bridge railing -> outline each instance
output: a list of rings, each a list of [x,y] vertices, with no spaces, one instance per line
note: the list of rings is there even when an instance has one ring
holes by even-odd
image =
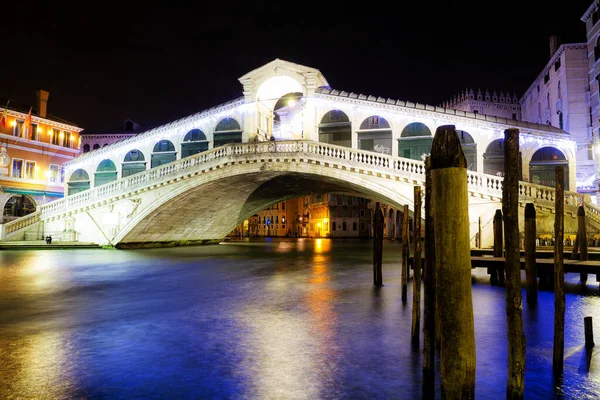
[[[215,166],[224,160],[243,158],[251,155],[262,154],[275,157],[286,153],[292,156],[314,157],[314,161],[329,162],[343,161],[350,167],[376,172],[399,175],[424,184],[425,178],[425,162],[361,150],[306,140],[294,140],[292,141],[280,141],[232,143],[182,159],[127,177],[39,206],[38,209],[40,218],[45,219],[55,214],[62,213],[93,200],[100,200],[121,194],[126,191],[146,187],[162,181],[166,178],[176,178],[196,171],[200,168],[209,168]],[[472,171],[468,171],[467,175],[469,190],[501,198],[503,178]],[[525,200],[550,203],[554,201],[555,192],[553,188],[520,181],[520,197]],[[583,195],[573,192],[565,192],[565,204],[569,206],[577,206],[583,203]],[[594,209],[593,213],[600,221],[600,209]]]
[[[0,238],[5,238],[13,233],[32,225],[40,221],[40,211],[36,209],[36,211],[20,218],[13,220],[1,225]]]

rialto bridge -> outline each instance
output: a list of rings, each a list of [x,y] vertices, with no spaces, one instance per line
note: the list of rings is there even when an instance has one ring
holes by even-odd
[[[35,213],[3,225],[1,235],[4,240],[19,240],[32,231],[39,238],[46,232],[63,232],[79,240],[120,247],[167,245],[220,240],[241,222],[257,212],[279,201],[303,195],[330,192],[352,194],[377,200],[398,209],[407,203],[412,211],[413,185],[424,185],[423,157],[428,154],[436,127],[443,125],[455,125],[469,166],[471,238],[482,227],[483,245],[491,245],[493,214],[501,205],[504,129],[520,128],[521,172],[520,203],[534,202],[538,208],[538,229],[552,232],[554,196],[554,169],[557,164],[565,167],[568,188],[575,188],[575,143],[568,133],[552,127],[424,105],[332,90],[321,73],[316,69],[277,59],[239,78],[243,88],[243,97],[84,154],[65,164],[67,181],[64,198],[38,207]],[[599,210],[580,194],[567,192],[565,229],[575,222],[575,207],[585,203],[588,219],[600,222]]]

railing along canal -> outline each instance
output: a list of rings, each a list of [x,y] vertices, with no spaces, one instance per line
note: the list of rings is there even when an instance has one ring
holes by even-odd
[[[425,162],[328,144],[305,140],[289,141],[232,143],[182,159],[124,178],[39,206],[38,212],[11,222],[4,227],[7,234],[57,214],[63,213],[89,202],[98,201],[122,194],[127,191],[138,189],[159,183],[165,179],[175,179],[195,172],[200,168],[209,169],[223,163],[255,155],[281,156],[287,154],[296,158],[310,158],[314,161],[343,164],[347,167],[398,176],[419,182],[423,185],[425,180]],[[503,178],[476,172],[468,171],[467,178],[470,191],[501,198]],[[551,206],[554,201],[555,192],[554,188],[520,181],[519,192],[522,200],[544,202]],[[565,192],[565,205],[575,207],[583,203],[583,195],[573,192]],[[600,222],[600,209],[587,203],[586,210]]]

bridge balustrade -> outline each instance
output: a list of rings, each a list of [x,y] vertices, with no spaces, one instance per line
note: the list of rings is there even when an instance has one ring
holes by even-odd
[[[423,185],[425,180],[425,162],[306,140],[294,141],[278,141],[235,143],[227,144],[211,150],[197,154],[81,192],[39,206],[37,212],[4,225],[5,235],[16,231],[37,222],[59,214],[67,213],[76,207],[122,195],[126,192],[147,187],[170,179],[174,179],[196,172],[201,168],[208,169],[213,168],[224,162],[237,161],[240,157],[245,159],[253,155],[286,155],[297,158],[309,158],[313,161],[343,164],[350,168],[403,177],[406,181],[416,181]],[[468,187],[471,192],[490,195],[500,199],[502,195],[502,186],[503,178],[467,170]],[[519,190],[522,201],[546,202],[550,208],[554,200],[555,192],[553,188],[520,181]],[[583,195],[572,192],[565,192],[565,205],[575,207],[583,203]],[[600,222],[600,209],[588,203],[586,208],[592,217]]]

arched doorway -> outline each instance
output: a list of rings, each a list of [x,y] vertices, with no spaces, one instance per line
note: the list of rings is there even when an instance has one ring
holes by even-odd
[[[208,150],[209,144],[205,134],[199,129],[191,129],[185,136],[181,145],[181,158],[183,158],[206,151]]]
[[[483,158],[484,174],[499,176],[503,177],[505,172],[504,165],[504,139],[496,139],[490,143],[483,154]],[[519,179],[522,179],[522,156],[519,151]]]
[[[423,160],[423,156],[431,152],[432,139],[432,134],[429,128],[424,124],[419,122],[415,122],[407,125],[401,132],[401,136],[398,140],[398,156],[401,157],[417,160]]]
[[[76,169],[71,175],[68,182],[68,195],[72,195],[90,189],[90,179],[88,173],[83,169]]]
[[[176,151],[174,146],[172,142],[168,140],[161,140],[156,143],[153,149],[153,153],[151,155],[151,169],[159,166],[165,164],[172,162],[176,160]]]
[[[136,149],[132,149],[126,154],[122,163],[122,172],[121,177],[124,178],[132,175],[146,170],[146,164],[144,154],[140,151]]]
[[[213,147],[218,147],[230,143],[242,143],[242,131],[239,123],[235,119],[228,117],[219,121],[215,128],[213,140]]]
[[[569,176],[568,161],[563,153],[556,148],[548,146],[537,150],[533,155],[530,164],[530,179],[531,183],[553,187],[555,187],[555,168],[558,166],[563,166],[565,179],[564,188],[569,188]]]
[[[477,145],[472,137],[468,132],[461,130],[456,130],[460,141],[463,152],[467,162],[467,169],[473,171],[477,171]]]
[[[4,206],[3,211],[2,218],[2,222],[5,223],[18,218],[22,217],[31,213],[35,211],[36,206],[34,201],[28,196],[24,195],[12,195],[7,201]]]
[[[352,147],[352,138],[351,123],[347,115],[342,110],[331,110],[323,116],[319,125],[319,142],[348,147]]]
[[[389,122],[382,117],[378,116],[370,116],[361,123],[359,131],[357,132],[358,138],[358,149],[392,155],[392,131]]]
[[[273,121],[272,134],[275,138],[284,140],[289,139],[299,139],[303,138],[303,111],[304,105],[302,99],[303,95],[302,92],[292,92],[283,96],[275,103],[273,111],[274,116]],[[259,119],[259,128],[265,127]],[[262,121],[268,123],[267,119]]]
[[[117,180],[117,170],[116,166],[109,158],[100,162],[95,173],[94,188],[102,185]]]

